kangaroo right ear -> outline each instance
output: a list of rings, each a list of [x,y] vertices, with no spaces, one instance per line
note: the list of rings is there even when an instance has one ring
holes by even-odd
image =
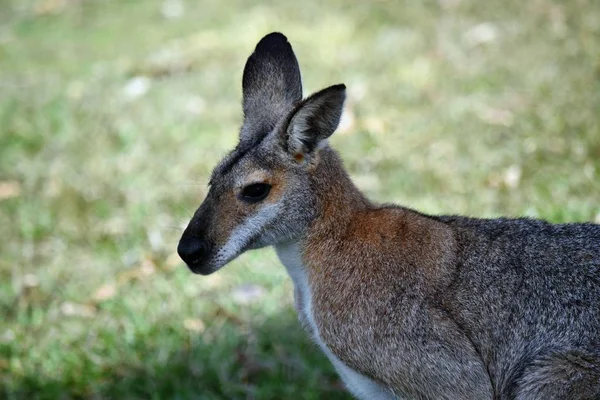
[[[274,32],[267,35],[261,39],[252,55],[248,59],[243,74],[243,101],[244,121],[240,135],[240,141],[250,140],[256,135],[260,135],[272,130],[280,119],[287,115],[294,105],[302,100],[302,86],[299,66],[291,46],[283,34]]]
[[[344,84],[338,84],[322,90],[312,95],[306,99],[292,112],[286,129],[284,133],[286,150],[298,160],[302,160],[307,155],[311,154],[318,145],[334,133],[338,126],[342,115],[344,103],[346,95],[346,88]]]

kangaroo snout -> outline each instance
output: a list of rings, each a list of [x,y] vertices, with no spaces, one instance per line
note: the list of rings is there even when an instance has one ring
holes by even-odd
[[[179,242],[177,250],[180,257],[188,266],[193,273],[206,274],[210,271],[204,271],[204,267],[206,264],[211,247],[210,243],[206,240],[200,238],[191,234],[184,233]]]

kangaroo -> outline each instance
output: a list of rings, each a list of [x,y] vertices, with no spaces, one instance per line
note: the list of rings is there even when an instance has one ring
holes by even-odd
[[[247,250],[273,246],[295,285],[295,305],[301,323],[332,363],[350,392],[357,398],[375,400],[400,399],[600,399],[600,225],[589,223],[555,224],[533,219],[479,219],[457,216],[429,216],[402,206],[373,203],[350,180],[337,153],[326,143],[339,124],[345,99],[345,85],[334,85],[303,99],[300,69],[292,47],[282,33],[272,33],[262,38],[246,62],[242,81],[244,118],[237,146],[213,170],[206,198],[197,210],[179,241],[178,254],[195,274],[210,275]]]

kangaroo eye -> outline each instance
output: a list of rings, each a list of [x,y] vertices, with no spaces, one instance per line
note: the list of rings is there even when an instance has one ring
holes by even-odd
[[[247,202],[252,203],[258,202],[266,198],[270,191],[271,185],[266,184],[262,183],[257,183],[246,186],[242,190],[241,195],[241,199]]]

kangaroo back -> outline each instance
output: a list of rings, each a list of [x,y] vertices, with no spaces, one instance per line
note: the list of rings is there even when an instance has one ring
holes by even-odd
[[[600,226],[593,224],[571,224],[553,225],[543,221],[524,219],[481,220],[458,217],[441,217],[440,219],[455,230],[459,250],[455,278],[444,293],[443,300],[444,307],[458,324],[468,328],[469,336],[485,360],[489,360],[488,370],[493,380],[496,393],[511,399],[519,393],[535,393],[533,389],[523,389],[522,385],[540,388],[538,398],[548,398],[540,394],[556,389],[556,375],[562,371],[564,379],[585,392],[593,389],[600,395]],[[548,388],[544,389],[539,381],[534,384],[531,376],[546,376]]]

